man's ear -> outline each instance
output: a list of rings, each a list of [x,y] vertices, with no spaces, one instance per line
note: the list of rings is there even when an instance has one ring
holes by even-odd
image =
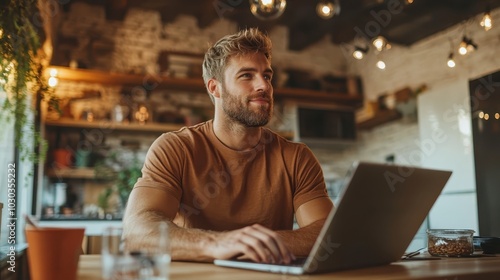
[[[209,79],[207,83],[207,89],[209,93],[210,94],[215,98],[219,98],[220,96],[220,84],[217,80],[212,78],[213,79]]]

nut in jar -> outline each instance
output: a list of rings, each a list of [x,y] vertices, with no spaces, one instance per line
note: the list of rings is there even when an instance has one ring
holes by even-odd
[[[446,257],[461,257],[468,256],[472,255],[474,251],[473,242],[473,238],[474,230],[460,229],[462,230],[444,229],[427,229],[428,239],[428,251],[431,255],[435,256]]]

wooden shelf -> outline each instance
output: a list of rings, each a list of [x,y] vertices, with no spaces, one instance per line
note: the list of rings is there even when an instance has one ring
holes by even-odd
[[[159,133],[171,131],[175,131],[180,129],[185,126],[182,124],[173,124],[151,123],[147,123],[143,125],[136,123],[118,123],[106,120],[100,120],[92,122],[85,121],[81,120],[77,120],[69,119],[63,118],[65,119],[53,120],[46,120],[45,125],[51,127],[81,128],[90,128],[106,130],[127,131],[131,131],[152,132]]]
[[[58,70],[57,78],[61,80],[112,85],[118,85],[143,86],[146,90],[163,89],[172,89],[183,90],[202,93],[206,94],[205,86],[202,79],[194,78],[176,78],[151,74],[142,75],[138,74],[112,73],[98,70],[80,69],[72,69],[67,67],[51,66],[49,68]],[[296,88],[274,88],[275,97],[279,98],[306,99],[310,101],[334,103],[347,105],[358,108],[362,106],[363,102],[363,96],[344,93],[339,93]]]
[[[370,129],[379,125],[381,125],[394,120],[401,118],[401,114],[398,111],[394,110],[382,110],[378,112],[373,117],[357,124],[357,128],[362,130],[363,129]]]
[[[51,178],[68,179],[94,179],[95,177],[94,169],[92,168],[55,168],[47,170],[47,176]]]
[[[105,84],[110,85],[121,85],[142,86],[147,90],[151,90],[163,88],[175,89],[193,91],[206,92],[204,84],[202,79],[186,78],[174,78],[166,76],[147,74],[144,75],[108,72],[98,70],[80,69],[75,69],[57,66],[50,66],[49,69],[56,69],[58,73],[57,78],[61,80],[80,82]]]

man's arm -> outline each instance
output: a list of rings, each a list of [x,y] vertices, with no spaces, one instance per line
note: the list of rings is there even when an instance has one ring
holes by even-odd
[[[327,197],[314,199],[299,206],[295,214],[297,222],[300,228],[296,230],[277,231],[277,233],[295,256],[307,256],[311,250],[319,234],[328,215],[333,207],[332,201]]]
[[[141,187],[135,189],[131,192],[123,221],[124,225],[124,235],[128,249],[132,251],[139,250],[153,240],[158,238],[157,229],[160,222],[167,222],[169,226],[169,234],[172,260],[211,261],[217,258],[226,259],[243,255],[257,262],[290,262],[293,257],[285,244],[277,233],[259,225],[248,226],[241,229],[224,232],[216,232],[197,229],[187,229],[179,227],[172,222],[177,212],[179,203],[170,197],[167,192],[152,188]]]

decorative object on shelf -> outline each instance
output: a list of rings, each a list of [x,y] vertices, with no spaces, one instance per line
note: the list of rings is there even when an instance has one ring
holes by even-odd
[[[54,163],[55,167],[60,168],[68,168],[72,166],[72,153],[69,149],[59,148],[54,150],[53,151],[53,155]]]
[[[139,123],[140,124],[146,124],[146,123],[151,121],[152,117],[151,111],[147,105],[148,104],[142,103],[144,104],[138,104],[135,111],[133,116],[135,121]]]
[[[75,166],[78,168],[82,168],[89,167],[90,165],[91,151],[86,149],[77,149],[75,155]]]
[[[95,118],[93,110],[91,106],[85,106],[82,111],[80,117],[81,119],[89,122],[93,122]]]
[[[0,123],[7,123],[14,122],[14,137],[15,145],[18,149],[21,160],[29,160],[34,163],[38,163],[44,159],[47,149],[46,143],[41,137],[34,124],[31,116],[36,109],[31,106],[38,97],[48,101],[49,106],[57,105],[57,99],[43,78],[44,64],[43,52],[40,51],[40,35],[43,31],[31,20],[37,18],[31,15],[42,15],[38,9],[39,1],[31,0],[8,0],[2,2],[0,12],[0,92],[3,100],[0,105]],[[39,149],[38,153],[29,145],[23,142],[29,142]]]
[[[53,206],[54,204],[55,212],[56,214],[60,214],[62,212],[62,208],[66,202],[66,194],[67,184],[65,183],[58,183],[54,184],[54,201]]]
[[[262,20],[270,20],[275,19],[282,15],[286,7],[286,0],[250,0],[250,10],[253,15],[258,18]]]
[[[128,122],[129,113],[130,111],[129,107],[124,104],[120,103],[117,103],[112,109],[111,116],[111,120],[114,122],[120,123],[124,123]]]
[[[141,88],[142,89],[133,89],[132,92],[133,108],[132,117],[132,121],[138,123],[142,125],[149,123],[153,121],[153,114],[149,100],[148,101],[149,93],[145,89]]]

